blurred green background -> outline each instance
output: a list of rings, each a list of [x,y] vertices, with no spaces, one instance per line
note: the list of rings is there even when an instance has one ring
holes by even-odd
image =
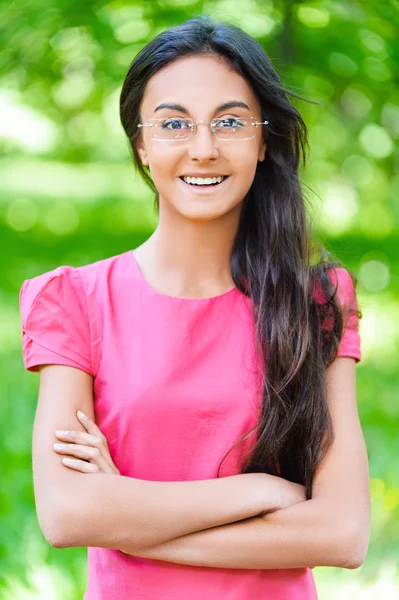
[[[287,88],[322,105],[293,100],[309,128],[311,151],[307,168],[300,173],[315,228],[323,243],[358,277],[358,301],[364,316],[360,324],[363,358],[357,367],[359,412],[370,459],[372,506],[372,537],[365,565],[354,571],[330,568],[314,568],[320,600],[374,599],[378,595],[385,600],[399,598],[399,435],[398,369],[399,313],[398,245],[399,241],[399,100],[398,77],[399,51],[399,3],[395,1],[343,1],[289,2],[262,0],[199,2],[194,0],[116,1],[29,0],[1,2],[0,142],[3,153],[1,161],[0,268],[0,355],[0,446],[1,468],[0,511],[0,597],[7,600],[74,600],[82,597],[86,583],[86,548],[56,550],[46,543],[36,522],[31,471],[31,439],[39,377],[23,370],[18,295],[23,280],[65,264],[76,266],[121,253],[142,243],[156,225],[152,196],[135,174],[118,115],[118,98],[129,64],[140,48],[159,32],[203,12],[240,26],[263,44]]]

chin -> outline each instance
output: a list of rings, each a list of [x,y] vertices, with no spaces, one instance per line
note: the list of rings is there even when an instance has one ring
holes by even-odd
[[[182,217],[193,222],[206,222],[221,218],[227,213],[213,210],[209,208],[202,210],[179,210],[177,211]]]
[[[165,198],[169,197],[160,195],[160,207],[162,206],[166,212],[170,213],[171,217],[174,213],[187,220],[195,222],[206,222],[222,218],[234,211],[241,210],[242,204],[242,200],[236,199],[232,199],[226,200],[222,195],[219,197],[211,195],[198,196],[198,198],[191,198],[184,195],[177,195],[172,193],[170,197],[174,198],[174,201],[170,201]]]

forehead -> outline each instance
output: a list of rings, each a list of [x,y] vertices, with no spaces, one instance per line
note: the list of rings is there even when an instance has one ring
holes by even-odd
[[[189,111],[196,112],[205,109],[212,110],[224,101],[231,100],[243,100],[252,110],[256,111],[260,108],[257,99],[251,87],[241,75],[235,72],[229,64],[220,57],[208,56],[189,56],[177,60],[163,68],[148,81],[141,104],[142,111],[147,115],[153,113],[157,105],[166,101],[178,103],[186,107]]]

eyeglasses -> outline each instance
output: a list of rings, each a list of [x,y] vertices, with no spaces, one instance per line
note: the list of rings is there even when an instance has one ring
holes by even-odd
[[[167,142],[184,141],[190,139],[196,132],[198,123],[209,123],[211,130],[217,139],[233,141],[238,140],[246,140],[254,138],[256,134],[255,128],[259,125],[267,125],[270,121],[257,122],[254,117],[247,117],[233,118],[229,117],[227,118],[215,118],[210,121],[195,121],[189,118],[150,118],[146,124],[138,124],[138,127],[153,127],[151,140],[156,141]]]

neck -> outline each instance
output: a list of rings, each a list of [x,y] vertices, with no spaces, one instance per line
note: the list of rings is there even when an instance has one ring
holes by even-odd
[[[139,248],[135,250],[135,256],[139,259],[144,274],[149,282],[153,282],[158,289],[168,290],[172,295],[194,297],[217,295],[225,292],[234,287],[230,269],[230,260],[234,239],[237,231],[239,216],[238,211],[233,211],[222,218],[202,222],[185,219],[180,216],[171,215],[160,210],[159,224],[150,238]]]

